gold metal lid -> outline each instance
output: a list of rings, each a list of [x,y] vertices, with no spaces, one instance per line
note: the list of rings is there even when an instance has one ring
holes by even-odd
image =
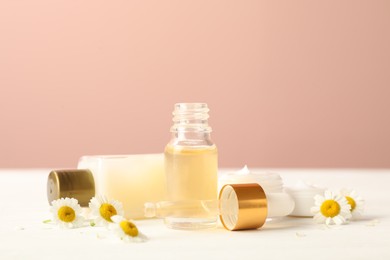
[[[70,170],[55,170],[51,171],[48,177],[47,186],[47,195],[50,205],[52,201],[61,198],[74,198],[78,200],[81,206],[87,206],[91,198],[95,196],[95,188],[94,179],[92,174],[90,170],[86,169],[74,169]]]
[[[228,184],[222,187],[219,196],[221,213],[220,218],[223,225],[226,229],[233,231],[237,230],[256,229],[264,225],[267,215],[267,201],[265,193],[262,187],[256,183],[252,183],[250,184]]]

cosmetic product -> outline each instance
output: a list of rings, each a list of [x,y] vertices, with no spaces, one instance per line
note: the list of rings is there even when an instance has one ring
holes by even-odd
[[[222,188],[219,196],[219,200],[198,200],[176,201],[165,201],[154,203],[145,203],[145,217],[158,217],[160,218],[175,217],[181,218],[183,216],[196,218],[200,217],[205,218],[211,218],[219,215],[222,223],[225,228],[232,231],[235,230],[256,229],[262,227],[267,218],[281,217],[290,214],[294,207],[294,201],[287,193],[270,193],[266,194],[260,185],[255,182],[250,184],[236,184],[226,185]]]
[[[229,184],[257,183],[262,186],[266,193],[276,193],[283,192],[283,183],[282,179],[279,174],[275,173],[263,173],[250,171],[246,165],[243,168],[237,171],[228,173],[220,174],[218,182],[219,189],[223,187],[224,185]]]
[[[92,173],[95,180],[96,195],[101,195],[110,199],[114,199],[122,202],[125,213],[125,217],[132,219],[140,219],[144,218],[143,207],[144,203],[150,201],[158,201],[166,199],[166,182],[164,172],[164,154],[139,154],[137,155],[120,155],[98,156],[84,156],[80,158],[78,165],[78,169],[89,169]]]
[[[286,192],[291,195],[295,202],[295,209],[291,212],[290,216],[307,217],[312,217],[313,213],[311,212],[311,208],[315,205],[314,200],[315,195],[323,195],[325,191],[325,188],[321,188],[307,183],[302,181],[300,181],[293,186],[289,186],[285,188]]]
[[[174,125],[171,128],[172,138],[165,148],[165,168],[167,183],[168,199],[172,201],[205,200],[215,200],[217,197],[218,162],[217,155],[217,148],[210,138],[211,128],[208,124],[208,108],[207,104],[201,103],[179,103],[174,105],[173,118]],[[217,222],[217,216],[212,216],[204,215],[203,213],[187,215],[185,211],[175,216],[167,216],[164,221],[168,227],[178,229],[198,229],[216,226]]]
[[[90,200],[95,194],[95,182],[92,173],[88,169],[80,170],[71,169],[67,170],[52,170],[49,174],[47,182],[47,194],[48,202],[51,204],[52,201],[62,198],[74,198],[78,200],[79,204],[83,207],[87,207]]]

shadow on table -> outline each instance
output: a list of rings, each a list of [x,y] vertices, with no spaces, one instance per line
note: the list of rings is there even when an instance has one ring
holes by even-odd
[[[271,230],[277,230],[296,229],[297,227],[301,227],[309,225],[314,223],[312,218],[300,217],[282,217],[284,218],[267,219],[267,221],[263,227],[260,229],[264,231]]]
[[[269,219],[261,229],[261,230],[265,231],[270,230],[279,230],[295,229],[301,227],[306,227],[310,225],[318,225],[314,222],[312,217],[282,217],[284,218]],[[380,221],[383,216],[369,215],[367,216],[362,216],[356,219],[351,220],[350,222],[362,224],[366,226],[377,226],[382,221]]]

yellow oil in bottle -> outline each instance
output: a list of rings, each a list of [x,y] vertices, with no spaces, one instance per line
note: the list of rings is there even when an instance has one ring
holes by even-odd
[[[172,201],[207,200],[215,200],[217,197],[217,187],[218,175],[217,177],[218,166],[217,149],[215,145],[202,147],[188,147],[168,145],[165,150],[165,162],[168,194],[168,198]],[[217,222],[215,215],[211,216],[201,209],[193,211],[190,215],[188,211],[183,209],[182,215],[178,210],[175,218],[166,218],[166,224],[171,227],[182,229],[190,229],[205,228],[215,226]]]

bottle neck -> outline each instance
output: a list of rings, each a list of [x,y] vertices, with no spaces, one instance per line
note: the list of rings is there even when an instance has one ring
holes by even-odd
[[[177,103],[173,112],[173,121],[174,123],[170,130],[171,130],[172,136],[171,145],[196,146],[208,146],[213,145],[211,139],[210,134],[212,130],[208,123],[208,119],[209,117],[207,104],[201,103]]]
[[[208,124],[208,120],[209,116],[208,114],[209,108],[208,110],[207,104],[201,103],[179,103],[175,105],[173,113],[173,120],[174,124],[171,128],[171,132],[180,134],[185,133],[189,136],[194,136],[198,133],[209,134],[212,130]]]
[[[209,132],[201,132],[195,131],[191,132],[187,131],[183,132],[179,131],[175,131],[177,132],[172,132],[172,139],[183,140],[192,140],[194,141],[199,140],[197,141],[206,140],[211,140],[211,136]]]

